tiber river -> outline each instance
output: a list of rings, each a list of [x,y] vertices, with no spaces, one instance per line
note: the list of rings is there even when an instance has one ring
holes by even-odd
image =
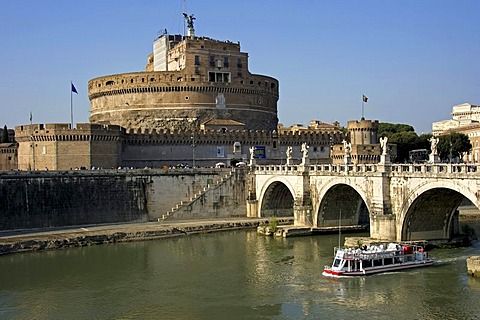
[[[339,243],[335,235],[280,239],[258,236],[254,230],[196,235],[152,241],[107,245],[55,251],[19,254],[0,257],[0,319],[443,319],[480,319],[480,279],[466,275],[466,258],[472,255],[480,255],[480,244],[461,249],[436,249],[429,252],[439,264],[428,268],[356,278],[331,279],[321,276],[323,266],[332,262],[333,247]]]

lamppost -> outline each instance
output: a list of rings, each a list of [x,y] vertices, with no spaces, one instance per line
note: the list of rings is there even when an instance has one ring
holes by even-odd
[[[196,147],[195,142],[195,132],[193,129],[191,138],[192,140],[192,145],[191,143],[192,151],[192,170],[195,166],[195,145]]]
[[[452,143],[450,140],[449,147],[450,147],[449,152],[449,163],[452,163]]]
[[[329,140],[329,151],[330,161],[333,165],[333,138],[332,133],[330,133]]]

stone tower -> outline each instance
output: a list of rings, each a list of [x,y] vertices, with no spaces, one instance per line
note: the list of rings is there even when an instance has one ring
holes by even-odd
[[[197,37],[190,31],[189,36],[171,35],[165,32],[154,43],[154,53],[148,56],[146,71],[102,76],[89,81],[88,86],[91,109],[90,122],[106,125],[118,125],[129,131],[140,132],[156,130],[160,132],[166,130],[181,131],[198,129],[203,123],[213,119],[232,120],[244,124],[246,130],[263,130],[272,131],[277,129],[277,103],[279,96],[279,81],[269,76],[253,74],[248,70],[248,54],[240,51],[240,43],[216,40],[206,37]]]
[[[367,145],[378,144],[378,139],[377,135],[378,131],[378,120],[366,120],[362,118],[360,121],[353,120],[349,121],[347,126],[348,132],[350,138],[350,142],[352,145]]]

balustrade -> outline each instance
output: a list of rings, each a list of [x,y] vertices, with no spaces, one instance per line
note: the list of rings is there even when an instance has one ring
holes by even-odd
[[[309,165],[305,167],[310,172],[315,175],[326,173],[330,174],[335,173],[340,174],[361,173],[389,172],[394,175],[416,174],[434,174],[438,175],[447,174],[477,174],[479,171],[479,164],[468,164],[464,163],[458,164],[442,163],[436,164],[425,163],[421,164],[392,164],[381,166],[378,164],[317,164]],[[259,174],[278,174],[301,171],[300,169],[300,165],[255,165],[255,172]]]

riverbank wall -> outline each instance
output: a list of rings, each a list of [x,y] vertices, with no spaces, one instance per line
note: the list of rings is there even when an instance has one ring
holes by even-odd
[[[157,223],[144,223],[102,226],[87,228],[86,227],[45,232],[13,235],[0,237],[0,255],[27,252],[72,248],[96,245],[136,241],[151,240],[204,233],[245,229],[252,229],[269,223],[269,219],[253,218],[248,219],[237,219],[213,221],[211,220],[183,222],[165,224]],[[293,224],[293,219],[285,218],[276,218],[276,222],[280,225]]]
[[[62,171],[8,172],[0,174],[0,230],[26,229],[78,225],[114,223],[139,222],[182,219],[240,217],[246,215],[245,176],[244,170],[240,169],[233,171],[229,169],[120,169],[116,170],[80,170]]]

